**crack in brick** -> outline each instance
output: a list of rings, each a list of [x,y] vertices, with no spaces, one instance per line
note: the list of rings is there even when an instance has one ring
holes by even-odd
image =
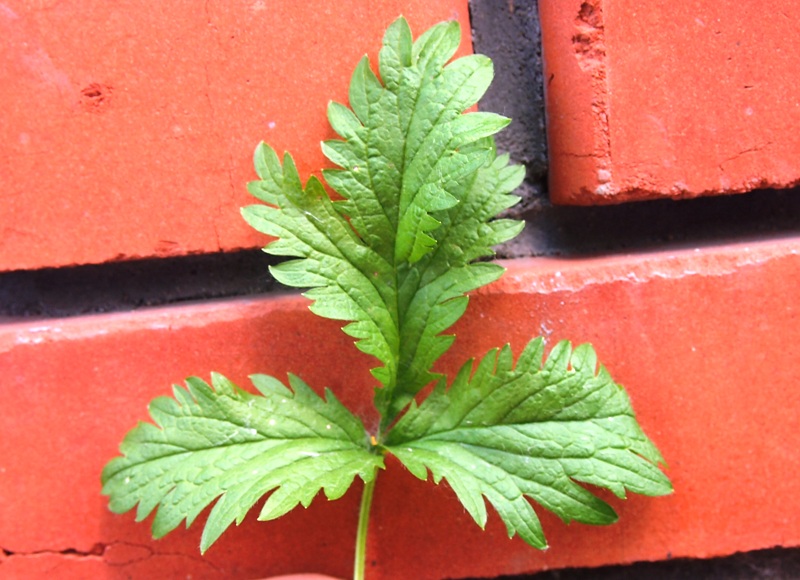
[[[20,557],[28,557],[44,555],[55,555],[81,557],[102,557],[108,546],[101,543],[95,543],[90,550],[86,551],[75,548],[67,548],[59,550],[50,549],[46,549],[27,551],[16,551],[5,548],[0,548],[3,556],[7,558]]]
[[[158,557],[178,557],[201,563],[218,573],[222,571],[219,567],[198,554],[175,552],[156,552],[151,546],[121,541],[106,543],[96,543],[88,550],[80,550],[76,548],[52,549],[43,549],[27,551],[16,551],[0,547],[0,566],[5,559],[18,558],[33,558],[41,556],[57,556],[73,558],[82,558],[101,559],[105,565],[112,567],[124,567]],[[125,548],[132,548],[143,552],[137,555],[128,554],[124,557],[117,560],[112,552],[116,547]]]
[[[773,145],[773,141],[769,140],[761,144],[756,144],[752,146],[742,150],[731,156],[725,159],[721,162],[721,166],[725,164],[735,160],[746,154],[759,152]]]

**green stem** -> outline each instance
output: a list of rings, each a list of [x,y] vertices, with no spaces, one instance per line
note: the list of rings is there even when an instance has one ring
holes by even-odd
[[[367,532],[371,507],[378,470],[376,469],[371,481],[365,484],[362,494],[356,540],[354,571],[353,580],[364,580],[365,578]]]

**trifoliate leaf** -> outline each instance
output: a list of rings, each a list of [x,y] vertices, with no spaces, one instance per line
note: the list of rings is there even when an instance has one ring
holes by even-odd
[[[272,377],[253,376],[259,395],[248,394],[217,374],[211,386],[195,377],[149,406],[155,424],[141,423],[126,436],[119,456],[107,465],[101,478],[113,512],[136,508],[139,521],[156,510],[152,532],[159,538],[186,520],[187,527],[212,503],[200,546],[205,551],[233,521],[240,523],[255,503],[267,496],[259,519],[277,518],[300,504],[307,507],[321,489],[330,500],[342,496],[357,476],[371,485],[387,451],[395,454],[418,478],[447,479],[468,512],[483,527],[487,517],[485,498],[497,509],[508,530],[536,547],[547,545],[530,498],[567,520],[604,524],[617,519],[613,509],[578,483],[602,486],[623,497],[627,489],[652,496],[670,492],[670,483],[657,467],[662,457],[638,427],[625,392],[597,364],[592,347],[559,343],[542,366],[543,342],[532,341],[514,366],[509,347],[488,353],[472,374],[472,362],[464,366],[448,391],[432,367],[454,340],[443,333],[466,311],[468,293],[498,278],[504,268],[477,259],[493,255],[492,247],[519,234],[521,222],[494,218],[519,199],[510,194],[522,181],[525,169],[508,165],[508,156],[498,156],[492,136],[510,121],[488,113],[463,113],[482,96],[493,76],[491,60],[478,54],[450,62],[460,41],[458,23],[437,24],[414,42],[406,20],[399,19],[386,30],[376,75],[366,57],[357,65],[349,86],[349,106],[331,102],[327,111],[330,124],[341,139],[322,143],[324,154],[339,167],[322,173],[339,197],[334,202],[316,177],[304,186],[289,154],[281,161],[271,148],[261,143],[253,159],[260,179],[248,185],[252,194],[267,204],[244,208],[245,219],[258,230],[277,238],[264,249],[271,254],[296,258],[271,268],[275,278],[286,285],[306,288],[315,314],[348,322],[344,330],[381,364],[371,372],[381,383],[374,396],[382,420],[377,434],[368,437],[362,424],[328,392],[324,401],[297,377],[290,375],[290,389]],[[420,406],[413,400],[425,385],[438,379],[439,385]],[[373,485],[367,486],[362,510],[370,504]],[[357,553],[364,550],[361,518]]]
[[[251,377],[260,395],[245,392],[220,375],[212,375],[213,388],[198,378],[187,379],[187,388],[174,386],[174,398],[159,397],[150,403],[150,413],[156,424],[141,423],[127,434],[120,447],[122,455],[107,463],[102,475],[103,493],[110,496],[110,509],[121,514],[138,505],[137,521],[144,519],[158,506],[153,523],[153,536],[160,537],[174,529],[185,519],[187,528],[203,509],[219,498],[210,513],[202,535],[201,550],[205,551],[232,522],[241,523],[249,509],[266,494],[272,492],[261,510],[259,519],[274,519],[301,504],[306,508],[321,489],[330,500],[342,497],[356,476],[368,483],[383,464],[382,457],[368,451],[371,447],[362,424],[328,391],[324,401],[296,376],[290,376],[291,390],[272,377],[258,375]]]
[[[453,338],[440,335],[462,315],[466,307],[465,294],[496,279],[503,270],[498,265],[471,264],[472,260],[492,254],[491,247],[515,236],[523,225],[517,221],[492,219],[519,199],[509,194],[522,180],[524,168],[508,166],[508,157],[496,157],[492,135],[506,125],[509,119],[488,113],[463,113],[483,95],[493,76],[491,60],[478,54],[450,61],[458,45],[460,33],[457,22],[438,24],[413,42],[407,22],[400,17],[387,30],[379,56],[380,80],[365,57],[357,66],[350,83],[349,107],[331,102],[327,113],[331,126],[343,139],[323,142],[324,154],[340,168],[323,171],[326,182],[344,199],[332,202],[314,177],[304,189],[288,154],[281,163],[272,149],[262,143],[256,151],[255,165],[261,180],[250,184],[250,192],[271,206],[252,206],[244,210],[245,219],[257,230],[279,238],[264,249],[269,253],[300,258],[272,268],[274,276],[284,284],[312,289],[305,295],[315,301],[311,309],[322,316],[351,322],[344,331],[358,340],[357,348],[376,357],[382,366],[372,371],[383,387],[376,392],[376,403],[386,428],[434,374],[428,369],[449,348]]]
[[[564,520],[606,525],[617,520],[612,508],[576,482],[605,487],[621,498],[629,490],[650,496],[671,493],[671,484],[657,466],[663,459],[637,423],[625,391],[613,381],[604,368],[597,369],[596,355],[590,344],[577,347],[573,353],[568,342],[558,343],[542,366],[543,341],[539,338],[529,343],[514,367],[510,347],[492,351],[480,361],[471,378],[472,362],[464,365],[448,391],[440,384],[420,406],[413,405],[390,432],[384,445],[416,476],[425,480],[429,469],[436,484],[444,477],[475,521],[483,528],[487,518],[484,498],[488,499],[502,518],[511,537],[517,532],[524,541],[540,549],[547,546],[539,520],[526,498],[531,498]]]

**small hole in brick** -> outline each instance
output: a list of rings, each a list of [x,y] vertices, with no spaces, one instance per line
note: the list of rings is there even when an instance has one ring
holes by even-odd
[[[587,34],[580,33],[573,36],[572,41],[577,51],[586,52],[592,49],[592,43],[593,39]]]
[[[87,110],[96,111],[101,107],[107,104],[112,92],[112,87],[98,83],[92,83],[82,88],[80,100],[82,106]]]
[[[591,2],[582,2],[578,15],[578,19],[583,22],[594,28],[600,28],[602,25],[602,11]]]

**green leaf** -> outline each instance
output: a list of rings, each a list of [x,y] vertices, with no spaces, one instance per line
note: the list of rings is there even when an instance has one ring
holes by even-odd
[[[395,417],[425,385],[440,376],[429,371],[433,364],[450,346],[454,337],[440,334],[457,320],[468,306],[465,294],[499,278],[505,270],[500,265],[483,262],[473,263],[475,259],[493,255],[492,247],[516,236],[525,224],[515,220],[491,220],[493,216],[516,203],[519,198],[510,194],[524,178],[524,167],[508,165],[508,156],[495,157],[492,151],[491,162],[452,190],[460,203],[447,211],[435,213],[442,225],[436,232],[437,248],[417,263],[401,271],[401,284],[398,302],[404,324],[401,328],[399,380],[391,401],[386,403],[389,418]],[[378,399],[385,394],[379,391]]]
[[[270,146],[259,144],[253,160],[260,180],[248,184],[249,191],[265,204],[243,208],[244,217],[256,229],[275,238],[264,250],[274,255],[295,258],[270,268],[275,278],[288,286],[306,288],[315,314],[347,322],[343,330],[356,339],[357,348],[377,358],[375,403],[382,420],[375,437],[327,390],[324,400],[293,374],[288,387],[270,376],[252,376],[258,395],[245,392],[220,375],[212,375],[212,386],[195,377],[149,405],[153,423],[141,423],[125,436],[119,456],[107,464],[101,478],[113,512],[137,509],[137,521],[153,514],[153,535],[159,538],[185,521],[187,526],[212,504],[201,540],[203,552],[234,522],[240,523],[256,502],[266,497],[258,519],[275,519],[299,505],[308,506],[321,489],[330,500],[342,496],[358,475],[366,484],[358,530],[356,576],[363,576],[367,518],[377,471],[384,467],[383,455],[391,451],[418,478],[446,479],[478,525],[485,526],[487,498],[501,516],[509,532],[540,548],[547,544],[530,499],[568,520],[604,525],[617,519],[613,509],[580,484],[603,486],[622,498],[628,490],[653,496],[671,492],[670,482],[657,467],[663,458],[637,425],[626,393],[600,368],[592,347],[558,343],[543,365],[543,341],[531,341],[515,365],[509,347],[490,352],[475,368],[467,362],[447,390],[444,378],[431,369],[455,338],[444,333],[465,313],[468,293],[499,278],[504,268],[479,259],[493,256],[493,247],[518,235],[523,223],[495,217],[519,200],[511,194],[524,178],[524,168],[508,165],[508,155],[498,156],[493,138],[510,120],[490,113],[464,113],[483,95],[493,76],[491,60],[478,54],[451,61],[460,41],[458,23],[438,24],[414,41],[406,21],[400,17],[386,31],[376,73],[366,57],[357,65],[349,86],[349,106],[330,102],[327,119],[341,139],[323,142],[323,152],[338,168],[322,171],[336,202],[315,176],[304,185],[290,155],[280,158]],[[419,406],[414,398],[433,380],[438,384]]]
[[[514,367],[510,347],[494,350],[481,360],[471,377],[472,363],[464,365],[448,391],[441,383],[420,406],[413,404],[388,435],[384,445],[417,477],[425,480],[429,469],[436,484],[444,477],[475,521],[483,528],[487,518],[484,497],[493,505],[505,523],[510,537],[518,533],[523,540],[539,549],[547,546],[538,518],[526,498],[531,498],[567,522],[574,520],[594,524],[610,524],[618,519],[612,508],[576,482],[586,483],[609,489],[620,498],[629,490],[651,496],[671,493],[671,485],[657,465],[664,460],[637,423],[625,391],[614,382],[602,366],[598,372],[596,356],[590,344],[577,347],[573,353],[568,342],[558,343],[542,366],[543,340],[537,339],[529,343]]]
[[[174,398],[163,397],[153,400],[149,410],[155,424],[141,423],[129,432],[120,446],[122,455],[107,463],[102,475],[103,493],[110,496],[110,509],[121,514],[138,505],[137,521],[143,520],[158,506],[152,529],[154,537],[160,537],[173,530],[185,519],[187,528],[203,509],[219,498],[210,513],[202,535],[201,550],[205,551],[232,522],[241,523],[249,509],[263,496],[273,491],[262,508],[259,519],[265,520],[277,518],[301,503],[306,508],[321,489],[329,499],[337,499],[345,493],[357,475],[367,483],[374,478],[376,469],[384,467],[382,457],[373,453],[362,424],[328,390],[324,401],[297,377],[290,375],[291,390],[272,377],[257,374],[251,378],[260,395],[255,395],[242,390],[220,375],[212,375],[213,388],[198,378],[186,379],[187,388],[174,386]]]
[[[502,267],[472,261],[493,254],[491,247],[517,235],[522,222],[493,219],[519,199],[509,193],[521,182],[525,169],[508,166],[508,156],[497,157],[492,136],[510,121],[490,113],[463,113],[482,96],[494,75],[490,59],[476,54],[449,62],[460,42],[457,22],[437,24],[414,43],[407,22],[401,17],[388,28],[379,57],[380,80],[365,57],[357,66],[350,83],[349,105],[331,103],[328,110],[329,123],[342,139],[323,142],[323,153],[340,168],[323,171],[326,182],[343,198],[334,203],[314,177],[303,188],[291,157],[285,156],[282,165],[274,151],[263,143],[256,151],[255,165],[261,180],[249,184],[251,193],[269,205],[244,208],[244,216],[255,229],[278,238],[264,249],[271,254],[300,258],[271,268],[276,278],[286,285],[310,289],[305,295],[315,301],[311,309],[322,316],[351,322],[343,330],[356,339],[358,348],[376,357],[381,366],[372,371],[383,387],[376,391],[376,403],[385,430],[424,385],[436,377],[429,368],[450,346],[453,337],[441,335],[463,314],[467,302],[465,294],[498,278]]]

